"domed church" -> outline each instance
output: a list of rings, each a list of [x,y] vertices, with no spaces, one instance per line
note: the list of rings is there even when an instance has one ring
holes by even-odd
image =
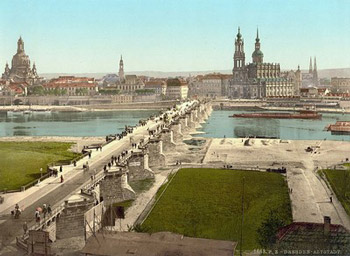
[[[240,28],[238,28],[238,32],[235,41],[235,51],[233,59],[234,60],[233,75],[232,83],[229,88],[229,97],[234,98],[249,98],[282,97],[291,97],[295,96],[294,91],[294,85],[291,80],[286,78],[281,75],[280,64],[278,63],[263,63],[264,55],[260,48],[260,39],[258,29],[255,41],[255,49],[252,55],[252,63],[245,64],[244,40],[240,32]]]
[[[2,79],[17,83],[18,82],[20,83],[25,82],[31,85],[40,82],[41,78],[38,76],[35,64],[35,62],[31,68],[29,56],[25,54],[24,47],[24,42],[21,37],[20,37],[17,43],[17,52],[12,59],[11,67],[10,69],[8,63],[6,63],[5,70],[2,75]]]

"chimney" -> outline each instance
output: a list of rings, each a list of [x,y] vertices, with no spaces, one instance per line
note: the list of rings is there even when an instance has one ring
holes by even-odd
[[[329,216],[324,216],[324,235],[329,235],[330,231],[331,219]]]

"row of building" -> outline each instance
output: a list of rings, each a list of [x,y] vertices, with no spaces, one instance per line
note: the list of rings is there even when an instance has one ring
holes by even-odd
[[[125,75],[123,57],[120,58],[118,74],[109,74],[99,80],[87,77],[62,76],[47,81],[38,75],[35,63],[31,66],[30,60],[24,49],[24,42],[20,36],[17,45],[17,53],[12,57],[11,67],[6,63],[4,72],[0,80],[0,95],[26,95],[30,93],[38,95],[56,95],[83,96],[128,94],[137,95],[143,95],[144,99],[152,101],[167,99],[184,99],[188,97],[204,97],[251,98],[255,99],[268,98],[291,98],[305,96],[305,91],[312,91],[319,86],[316,57],[313,64],[310,57],[309,72],[301,72],[300,67],[295,71],[281,71],[280,63],[264,63],[264,55],[261,49],[261,44],[258,30],[255,41],[255,49],[252,55],[252,62],[247,64],[244,48],[244,41],[239,28],[235,40],[232,74],[210,73],[212,74],[166,79],[132,75]],[[350,94],[350,78],[332,78],[329,92],[335,94]]]

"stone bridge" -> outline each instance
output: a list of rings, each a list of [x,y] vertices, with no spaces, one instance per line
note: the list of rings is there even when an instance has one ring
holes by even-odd
[[[105,161],[104,167],[92,175],[90,180],[81,185],[76,191],[54,206],[51,214],[46,216],[39,222],[33,224],[29,229],[32,231],[48,231],[51,242],[61,238],[67,238],[86,234],[86,227],[84,217],[85,213],[103,201],[104,207],[107,207],[115,203],[121,202],[135,198],[135,193],[129,184],[129,181],[153,178],[154,174],[151,167],[162,166],[166,163],[166,156],[164,152],[172,151],[176,149],[176,143],[181,143],[184,134],[194,130],[198,125],[206,120],[211,112],[211,107],[210,102],[204,102],[200,103],[196,102],[184,103],[177,108],[173,108],[153,118],[153,124],[148,127],[148,135],[143,136],[137,143],[131,137],[129,146],[124,149],[121,154]],[[28,235],[21,237],[17,237],[16,241],[18,246],[27,249]]]

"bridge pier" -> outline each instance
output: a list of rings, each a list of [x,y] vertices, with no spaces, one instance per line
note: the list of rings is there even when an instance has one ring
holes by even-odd
[[[147,145],[148,151],[149,166],[152,167],[157,166],[161,166],[165,165],[166,159],[165,155],[163,153],[163,143],[160,139],[156,138],[154,139],[150,139]]]
[[[84,228],[85,227],[84,222],[84,213],[92,207],[93,207],[94,203],[92,200],[87,200],[86,198],[82,198],[79,200],[70,201],[66,200],[65,202],[64,209],[56,220],[56,234],[57,238],[61,239],[75,237],[80,236],[84,236],[85,231]]]
[[[195,129],[195,123],[194,123],[192,111],[191,112],[187,114],[187,120],[188,118],[187,124],[190,129]]]
[[[142,151],[138,151],[140,152],[133,152],[127,162],[128,170],[128,176],[130,181],[139,180],[143,180],[149,178],[154,178],[154,173],[149,167],[149,158],[148,154]]]
[[[181,116],[179,119],[179,121],[181,125],[181,132],[182,134],[186,133],[189,129],[188,124],[187,126],[188,122],[188,118],[185,116]]]
[[[161,132],[161,137],[160,137],[163,142],[163,148],[165,152],[169,152],[174,150],[176,148],[176,144],[174,142],[173,137],[173,133],[170,129],[166,128],[164,128]]]
[[[106,172],[105,177],[101,182],[100,187],[100,195],[103,199],[106,205],[108,205],[119,202],[135,199],[135,193],[128,183],[128,177],[127,172],[125,167],[120,167],[119,169]]]
[[[181,131],[181,125],[179,121],[175,121],[171,126],[170,129],[173,133],[173,138],[174,142],[178,143],[182,142],[183,138],[183,135]]]

